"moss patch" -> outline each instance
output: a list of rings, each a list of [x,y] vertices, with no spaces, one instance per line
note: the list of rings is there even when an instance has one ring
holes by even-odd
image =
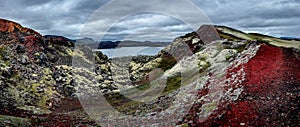
[[[4,126],[2,127],[6,126],[6,127],[10,126],[21,127],[21,126],[23,127],[27,127],[31,126],[31,120],[26,118],[15,117],[11,116],[0,115],[0,126]]]

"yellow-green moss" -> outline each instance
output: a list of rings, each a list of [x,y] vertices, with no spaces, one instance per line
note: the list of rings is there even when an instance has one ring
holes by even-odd
[[[0,46],[0,59],[2,59],[5,51],[7,49],[3,46]]]
[[[28,127],[33,125],[31,125],[31,121],[30,119],[17,117],[9,116],[0,115],[0,122],[2,127],[2,125],[5,126],[3,125],[4,123],[6,127],[13,126]]]
[[[36,83],[35,84],[31,84],[31,92],[32,90],[35,94],[37,91],[37,87],[40,85]]]

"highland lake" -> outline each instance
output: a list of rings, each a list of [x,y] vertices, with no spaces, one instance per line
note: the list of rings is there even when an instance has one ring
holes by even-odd
[[[165,47],[120,47],[122,48],[108,49],[97,49],[93,51],[100,51],[104,54],[108,56],[108,58],[114,58],[118,57],[131,56],[144,55],[153,56],[155,55]]]

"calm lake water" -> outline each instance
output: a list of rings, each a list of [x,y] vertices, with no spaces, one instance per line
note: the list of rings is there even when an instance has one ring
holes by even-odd
[[[129,56],[146,55],[153,56],[155,55],[165,47],[120,47],[122,48],[110,49],[97,49],[94,51],[100,51],[104,54],[108,56],[110,58],[121,57],[125,56]]]

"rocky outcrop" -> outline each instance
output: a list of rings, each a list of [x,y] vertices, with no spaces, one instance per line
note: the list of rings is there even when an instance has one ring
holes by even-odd
[[[83,55],[76,52],[74,52],[74,42],[66,38],[57,36],[42,36],[38,33],[30,29],[22,27],[20,24],[10,21],[1,19],[0,22],[0,88],[0,102],[1,112],[3,119],[0,119],[0,125],[2,126],[2,120],[12,120],[16,118],[29,116],[34,117],[49,115],[50,113],[54,117],[59,114],[53,114],[66,98],[75,98],[76,89],[83,88],[95,91],[105,91],[106,87],[100,90],[101,80],[79,83],[73,80],[76,78],[86,78],[76,73],[92,73],[87,70],[72,67],[72,58],[75,56],[80,59],[86,60]],[[94,57],[99,61],[104,61],[106,56],[102,54]],[[6,123],[6,125],[13,125],[20,126],[14,123],[10,124]],[[11,118],[7,117],[6,119],[5,115],[15,116]],[[25,119],[27,123],[33,121]],[[112,87],[107,87],[107,89],[112,89]],[[93,84],[92,86],[87,84]]]
[[[193,32],[177,38],[173,41],[171,45],[169,45],[164,49],[160,51],[157,55],[150,59],[150,61],[146,62],[138,63],[133,60],[130,64],[131,69],[132,68],[131,72],[132,82],[133,80],[135,84],[142,84],[148,81],[149,75],[148,75],[153,69],[158,68],[163,69],[161,70],[166,71],[172,68],[176,63],[182,59],[187,56],[190,56],[197,52],[202,48],[204,44],[203,42],[195,32]]]

